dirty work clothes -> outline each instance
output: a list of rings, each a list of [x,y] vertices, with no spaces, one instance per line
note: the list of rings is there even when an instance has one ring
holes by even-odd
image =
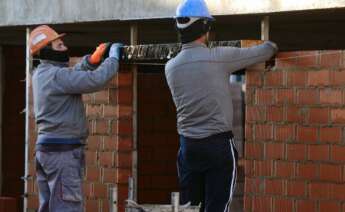
[[[36,151],[36,163],[37,181],[39,192],[39,200],[40,204],[38,212],[83,212],[82,186],[82,182],[84,166],[84,151],[83,147],[79,147],[72,150],[59,152],[52,152]]]
[[[177,126],[179,134],[191,138],[204,138],[216,134],[232,130],[233,114],[233,108],[229,80],[230,74],[254,64],[265,61],[272,57],[277,51],[275,43],[270,42],[266,42],[261,45],[249,48],[220,47],[210,48],[203,44],[195,43],[184,44],[180,53],[168,62],[165,68],[165,74],[177,111]]]
[[[191,202],[193,206],[202,203],[202,207],[200,212],[227,212],[230,205],[235,187],[237,171],[237,152],[235,148],[232,133],[222,133],[202,139],[190,139],[180,135],[180,149],[178,155],[178,170],[181,195],[181,203],[184,204]]]
[[[34,111],[36,122],[38,126],[38,134],[53,138],[76,138],[85,141],[88,134],[88,129],[84,106],[81,94],[94,92],[102,89],[106,84],[118,71],[119,63],[115,58],[108,58],[101,64],[97,67],[88,64],[86,55],[80,63],[71,68],[67,67],[67,64],[50,61],[41,61],[41,64],[34,70],[32,79],[34,102]]]

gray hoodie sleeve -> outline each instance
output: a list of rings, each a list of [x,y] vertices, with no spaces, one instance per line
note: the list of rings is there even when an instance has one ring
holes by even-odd
[[[221,47],[216,48],[215,57],[217,61],[223,63],[225,68],[229,73],[243,69],[254,64],[264,62],[270,59],[278,50],[277,46],[274,42],[267,41],[263,43],[263,44],[248,48]]]
[[[85,56],[84,56],[80,62],[75,65],[72,69],[74,71],[91,71],[95,70],[98,66],[99,65],[93,65],[88,62],[88,60],[90,56],[91,55],[87,55]]]
[[[102,64],[98,66],[98,68],[94,70],[84,71],[76,66],[72,68],[59,68],[55,73],[54,78],[55,90],[57,93],[78,94],[89,93],[97,91],[102,89],[107,83],[117,72],[119,68],[119,62],[114,58],[107,58]]]

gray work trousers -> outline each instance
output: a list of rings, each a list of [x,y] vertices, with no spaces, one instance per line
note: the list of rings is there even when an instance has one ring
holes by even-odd
[[[50,152],[36,151],[36,163],[37,181],[39,193],[39,208],[38,212],[83,212],[82,181],[85,164],[84,155],[84,147],[79,147],[72,150],[59,152]]]

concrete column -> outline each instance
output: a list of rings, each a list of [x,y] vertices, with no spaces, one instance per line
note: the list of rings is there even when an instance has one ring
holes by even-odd
[[[133,131],[133,160],[132,165],[133,185],[133,197],[132,197],[134,201],[137,201],[137,197],[138,185],[137,180],[138,182],[138,173],[137,175],[138,167],[138,158],[137,141],[138,143],[137,134],[137,104],[137,81],[138,69],[137,65],[132,65],[133,79]],[[130,30],[130,39],[131,45],[138,45],[138,25],[135,23],[131,25]]]
[[[2,157],[2,122],[3,118],[2,114],[3,104],[3,79],[4,73],[3,75],[4,70],[4,66],[3,61],[4,61],[3,54],[3,49],[1,45],[0,47],[0,197],[2,194]]]

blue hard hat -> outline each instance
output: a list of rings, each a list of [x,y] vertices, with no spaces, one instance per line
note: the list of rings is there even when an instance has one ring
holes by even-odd
[[[176,15],[175,18],[188,17],[193,17],[206,18],[211,20],[215,20],[214,19],[210,14],[207,6],[204,0],[182,0],[184,1],[180,3],[176,11]]]

